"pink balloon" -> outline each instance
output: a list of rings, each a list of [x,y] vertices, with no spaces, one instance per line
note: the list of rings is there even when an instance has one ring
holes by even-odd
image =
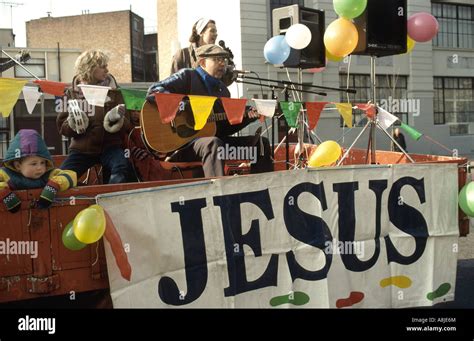
[[[407,24],[408,30],[408,34],[411,38],[417,42],[426,42],[431,40],[435,37],[438,32],[439,28],[439,24],[436,18],[429,13],[424,12],[420,12],[413,15],[408,19]]]

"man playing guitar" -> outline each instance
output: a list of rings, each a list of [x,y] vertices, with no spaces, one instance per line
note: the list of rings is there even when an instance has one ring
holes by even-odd
[[[226,120],[218,122],[215,136],[207,137],[200,137],[194,140],[174,154],[171,161],[180,162],[202,161],[204,173],[206,177],[224,176],[224,161],[218,152],[218,148],[239,147],[257,148],[257,161],[251,164],[251,173],[258,173],[272,171],[273,165],[270,155],[270,145],[268,139],[257,136],[234,137],[229,135],[235,134],[257,118],[246,117],[241,124],[232,125]],[[194,69],[183,69],[164,80],[154,84],[148,90],[148,101],[154,101],[153,93],[160,92],[165,92],[189,95],[197,95],[223,97],[230,97],[230,93],[224,83],[220,80],[226,69],[226,64],[229,53],[217,45],[210,44],[201,46],[196,50],[199,66]],[[224,111],[220,101],[216,101],[213,109],[216,114]]]

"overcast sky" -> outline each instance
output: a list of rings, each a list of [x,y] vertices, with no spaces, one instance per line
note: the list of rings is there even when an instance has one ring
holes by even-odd
[[[132,11],[145,19],[145,32],[156,31],[157,19],[156,0],[74,0],[0,0],[4,2],[23,4],[13,7],[0,3],[0,28],[11,28],[13,23],[13,31],[16,36],[15,47],[25,47],[26,43],[25,22],[30,20],[48,16],[48,11],[54,17],[77,15],[81,14],[83,10],[89,10],[90,14],[95,13],[125,10],[132,8]]]

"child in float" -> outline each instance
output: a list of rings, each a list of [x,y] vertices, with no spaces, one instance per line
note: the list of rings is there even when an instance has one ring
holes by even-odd
[[[54,168],[52,158],[43,139],[35,130],[23,129],[17,133],[8,149],[4,161],[4,167],[0,168],[0,199],[3,203],[8,211],[15,214],[21,208],[21,201],[13,191],[26,189],[43,188],[38,203],[38,207],[44,209],[49,208],[53,202],[58,191],[64,191],[77,185],[77,180],[76,173],[73,171]]]

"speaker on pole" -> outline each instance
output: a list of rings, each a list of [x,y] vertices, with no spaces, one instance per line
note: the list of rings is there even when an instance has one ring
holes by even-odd
[[[326,65],[325,49],[323,40],[325,28],[325,22],[324,11],[302,7],[298,5],[292,5],[274,9],[272,14],[273,24],[273,36],[285,34],[289,27],[298,23],[306,25],[310,30],[312,35],[312,39],[307,47],[301,50],[297,50],[292,48],[289,56],[282,66],[289,67],[302,68],[302,69],[322,67]]]
[[[384,56],[400,54],[407,52],[407,0],[368,0],[366,10],[361,15],[353,20],[359,34],[359,39],[357,47],[352,54],[357,55],[368,55],[380,57]]]

